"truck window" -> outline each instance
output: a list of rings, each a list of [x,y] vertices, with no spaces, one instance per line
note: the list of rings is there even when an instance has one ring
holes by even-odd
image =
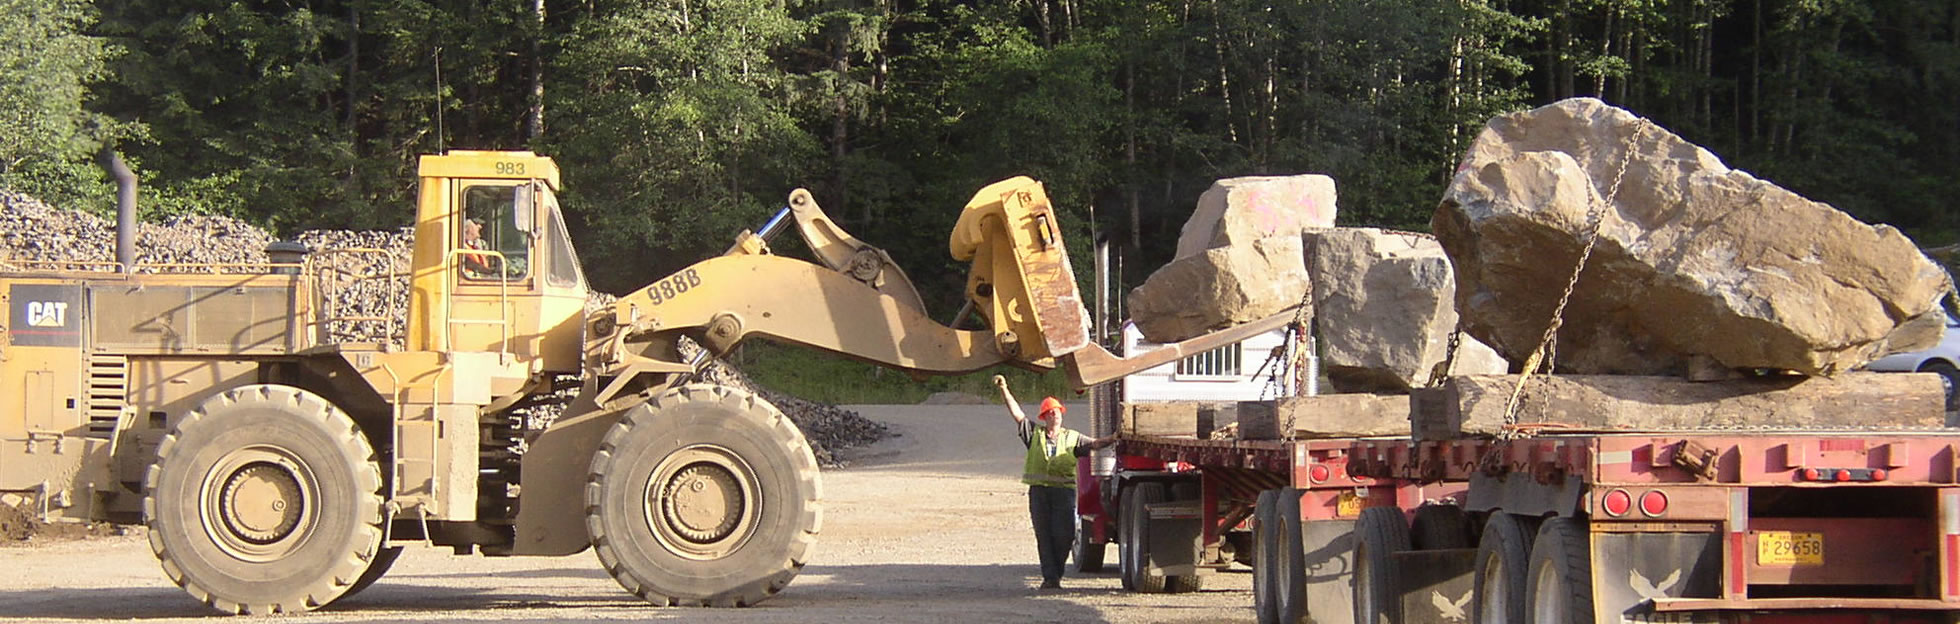
[[[469,186],[464,193],[464,221],[459,229],[458,248],[499,252],[503,257],[462,254],[457,258],[463,275],[466,279],[492,281],[502,278],[509,281],[521,281],[529,275],[530,236],[516,227],[517,212],[512,208],[517,197],[516,186]]]

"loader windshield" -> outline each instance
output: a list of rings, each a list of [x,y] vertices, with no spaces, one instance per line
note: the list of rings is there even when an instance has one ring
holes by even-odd
[[[458,249],[492,252],[496,254],[475,254],[464,252],[459,259],[464,277],[473,280],[496,280],[521,281],[529,276],[531,236],[518,228],[520,210],[515,207],[519,196],[518,187],[505,185],[478,185],[468,187],[464,193],[465,220],[459,229]]]

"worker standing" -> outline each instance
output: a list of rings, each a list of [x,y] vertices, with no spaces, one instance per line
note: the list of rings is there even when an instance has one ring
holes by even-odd
[[[1012,394],[1003,376],[995,375],[993,380],[1017,425],[1020,437],[1027,449],[1022,481],[1029,486],[1029,508],[1035,535],[1043,580],[1041,589],[1059,589],[1064,566],[1075,540],[1075,476],[1078,457],[1113,443],[1115,437],[1090,438],[1061,425],[1065,407],[1054,397],[1045,397],[1035,420],[1030,421]]]

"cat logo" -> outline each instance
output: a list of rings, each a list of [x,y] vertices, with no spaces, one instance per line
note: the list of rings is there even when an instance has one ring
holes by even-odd
[[[26,308],[26,320],[28,325],[34,327],[60,328],[66,326],[66,320],[69,303],[63,301],[29,301]]]
[[[6,342],[18,346],[78,346],[82,343],[83,327],[88,319],[83,290],[78,285],[60,284],[13,284],[5,287],[8,312],[4,328],[0,330],[6,334]]]

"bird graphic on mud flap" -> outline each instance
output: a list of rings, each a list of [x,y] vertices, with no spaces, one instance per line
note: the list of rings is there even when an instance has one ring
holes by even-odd
[[[1667,596],[1667,592],[1673,588],[1680,580],[1681,572],[1678,568],[1657,584],[1650,581],[1637,570],[1630,571],[1629,584],[1634,591],[1645,600],[1653,600]]]
[[[1471,599],[1472,592],[1466,591],[1460,598],[1453,600],[1446,597],[1439,591],[1432,591],[1432,603],[1438,610],[1439,616],[1446,620],[1454,622],[1463,622],[1469,619],[1465,608]]]

